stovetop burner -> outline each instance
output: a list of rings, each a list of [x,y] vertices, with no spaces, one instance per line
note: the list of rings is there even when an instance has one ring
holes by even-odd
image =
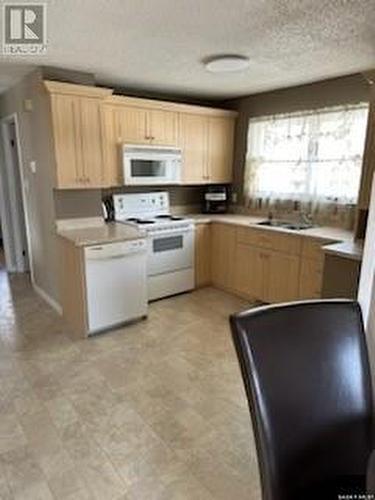
[[[129,218],[125,220],[128,222],[133,222],[139,224],[153,224],[156,222],[153,220],[142,219],[134,218]]]
[[[165,214],[160,215],[156,216],[156,219],[166,219],[174,221],[178,221],[183,220],[183,217],[181,217]]]

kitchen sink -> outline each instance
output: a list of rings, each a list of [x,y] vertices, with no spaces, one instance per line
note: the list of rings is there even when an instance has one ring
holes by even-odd
[[[306,223],[300,222],[302,223],[296,222],[296,223],[288,221],[277,220],[273,219],[272,220],[268,219],[257,223],[257,225],[264,226],[282,228],[298,231],[308,229],[314,227],[312,224]]]

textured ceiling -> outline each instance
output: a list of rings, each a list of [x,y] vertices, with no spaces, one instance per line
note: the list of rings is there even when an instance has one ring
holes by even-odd
[[[48,50],[44,56],[0,57],[0,92],[8,87],[29,70],[30,65],[48,65],[94,73],[98,83],[176,94],[216,98],[226,98],[310,82],[360,71],[375,67],[375,0],[62,0],[49,0],[48,5]],[[245,72],[218,75],[207,72],[201,62],[205,57],[222,53],[238,53],[248,56],[252,62]]]

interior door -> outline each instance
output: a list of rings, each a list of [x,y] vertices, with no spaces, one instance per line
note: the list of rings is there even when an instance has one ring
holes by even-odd
[[[103,138],[101,125],[102,121],[101,110],[101,105],[99,100],[95,98],[85,98],[80,98],[80,123],[81,145],[81,162],[83,166],[84,176],[84,184],[90,187],[101,187],[104,185],[103,174],[103,155],[102,144]]]
[[[207,158],[208,130],[208,118],[203,115],[198,115],[184,113],[180,115],[180,121],[181,143],[183,157],[182,178],[184,184],[200,184],[208,181]]]
[[[217,183],[228,183],[232,182],[233,145],[234,135],[234,119],[226,117],[208,117],[208,173],[210,182]]]
[[[178,138],[178,116],[177,112],[152,109],[148,113],[148,136],[150,137],[152,144],[170,146],[176,146]]]
[[[65,188],[81,186],[80,181],[81,177],[78,146],[79,146],[79,99],[74,96],[56,94],[51,96],[51,101],[54,139],[56,160],[57,164],[57,187],[61,188]]]

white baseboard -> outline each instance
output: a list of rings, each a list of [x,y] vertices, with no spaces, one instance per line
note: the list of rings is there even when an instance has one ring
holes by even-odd
[[[33,287],[37,294],[46,302],[60,315],[62,315],[62,309],[61,305],[57,302],[41,288],[34,282]]]

